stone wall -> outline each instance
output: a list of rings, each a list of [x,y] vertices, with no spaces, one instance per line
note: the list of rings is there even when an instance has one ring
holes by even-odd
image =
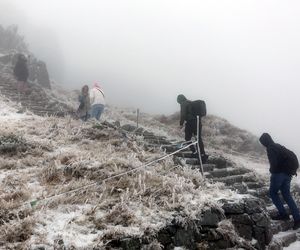
[[[266,207],[264,203],[261,199],[255,198],[247,198],[232,202],[228,201],[224,201],[224,205],[222,207],[227,218],[231,219],[231,220],[237,231],[239,235],[245,239],[250,241],[255,238],[256,242],[254,245],[256,249],[264,249],[269,244],[271,240],[273,235],[272,235],[270,218],[267,212]]]
[[[174,215],[174,219],[167,225],[161,229],[154,235],[145,235],[140,238],[125,237],[117,239],[113,239],[107,244],[113,248],[118,248],[131,250],[136,249],[150,249],[151,242],[156,242],[165,249],[174,249],[174,247],[184,247],[187,249],[235,249],[239,248],[246,249],[266,249],[272,238],[270,220],[263,202],[257,198],[245,198],[237,201],[222,200],[223,204],[222,209],[214,207],[208,207],[198,214],[195,219],[189,220],[180,213]]]

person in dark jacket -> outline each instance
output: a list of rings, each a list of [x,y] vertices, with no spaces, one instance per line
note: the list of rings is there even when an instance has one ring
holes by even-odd
[[[89,119],[90,115],[90,110],[91,106],[90,102],[89,89],[88,85],[84,85],[82,88],[81,94],[78,99],[80,104],[79,105],[77,112],[78,117],[83,121],[87,121]]]
[[[27,89],[27,81],[29,74],[26,57],[22,54],[21,53],[18,57],[16,64],[14,68],[14,75],[18,82],[17,83],[17,88],[18,92],[23,94],[26,93]]]
[[[185,122],[185,139],[186,141],[190,141],[192,139],[193,135],[197,136],[197,117],[193,115],[191,103],[193,102],[189,100],[183,95],[181,94],[177,96],[177,101],[180,105],[181,110],[180,113],[180,127],[184,127],[183,126]],[[198,139],[201,156],[202,162],[206,162],[208,157],[205,152],[204,146],[201,134],[202,130],[202,127],[201,118],[200,116],[199,127],[199,135]],[[198,155],[196,148],[192,144],[190,148],[192,152],[192,153],[196,158]]]
[[[285,148],[279,144],[275,143],[271,137],[268,133],[263,133],[259,140],[262,145],[266,147],[267,153],[270,165],[270,171],[271,175],[269,192],[271,198],[279,213],[277,216],[273,217],[274,220],[289,220],[289,215],[288,215],[280,198],[278,192],[281,191],[282,196],[285,201],[289,207],[294,220],[294,230],[300,228],[300,215],[299,210],[290,192],[290,185],[292,177],[287,171],[284,167],[285,156],[284,153]]]

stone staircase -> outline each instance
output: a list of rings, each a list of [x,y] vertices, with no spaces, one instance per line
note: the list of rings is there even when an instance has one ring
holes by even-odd
[[[207,163],[203,164],[204,177],[211,182],[219,182],[224,183],[226,187],[241,194],[247,194],[251,197],[254,197],[260,200],[262,207],[272,206],[270,198],[268,196],[268,183],[266,183],[255,174],[255,172],[246,168],[237,166],[232,162],[220,156],[210,156]],[[270,241],[265,243],[268,246],[260,246],[254,248],[257,249],[263,249],[278,250],[288,246],[292,243],[300,239],[300,234],[292,230],[293,222],[292,220],[288,221],[276,221],[270,220],[270,216],[276,214],[277,210],[273,207],[266,210],[270,221],[270,230],[271,234]],[[178,148],[174,141],[170,141],[165,137],[161,136],[157,136],[153,133],[149,133],[141,128],[137,130],[133,130],[130,132],[134,132],[138,135],[144,136],[145,145],[145,149],[150,150],[158,149],[159,148],[163,150],[167,153],[175,152]],[[193,168],[200,168],[198,159],[192,158],[191,152],[187,149],[175,154],[174,162]]]
[[[28,94],[19,94],[16,87],[17,83],[11,74],[7,73],[0,73],[0,94],[6,98],[10,101],[18,103],[20,107],[20,112],[24,112],[26,110],[30,111],[37,115],[44,116],[46,115],[51,116],[64,116],[68,114],[72,114],[73,113],[70,107],[66,104],[62,103],[55,99],[46,92],[43,87],[35,83],[30,82],[28,85]]]

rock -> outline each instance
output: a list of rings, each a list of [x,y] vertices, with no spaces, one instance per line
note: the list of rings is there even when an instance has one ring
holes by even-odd
[[[169,225],[159,231],[157,235],[157,239],[162,245],[166,246],[172,243],[173,243],[173,239],[172,241],[173,236],[176,232],[176,228],[172,225]]]
[[[257,226],[262,227],[270,227],[270,220],[268,216],[264,213],[256,213],[252,215],[251,218],[255,223]]]
[[[225,202],[222,207],[222,208],[224,211],[226,215],[237,214],[243,214],[245,210],[245,204],[242,202],[237,203],[229,201],[225,201]]]
[[[233,166],[233,163],[225,158],[221,156],[217,157],[209,157],[208,162],[208,163],[213,164],[217,165],[216,166],[216,168],[224,168],[228,167]]]
[[[126,131],[131,132],[135,131],[136,130],[136,126],[130,124],[126,124],[121,127],[121,128]]]
[[[39,85],[43,86],[44,88],[51,89],[51,88],[48,71],[46,65],[47,64],[42,61],[38,61],[29,66],[30,74],[31,72],[31,80],[34,81],[36,80],[37,81]]]
[[[265,205],[263,201],[261,199],[257,199],[253,198],[254,199],[245,199],[245,210],[247,214],[250,214],[263,212],[263,207],[265,207]]]
[[[122,249],[127,250],[140,250],[141,248],[141,240],[137,238],[126,238],[121,240],[120,241],[120,245]]]
[[[174,238],[174,246],[185,246],[189,248],[187,249],[195,249],[195,245],[194,234],[195,231],[191,228],[185,229],[182,228],[177,230]]]
[[[198,217],[198,221],[196,222],[197,226],[206,226],[217,227],[219,222],[224,219],[225,219],[225,215],[223,214],[221,210],[213,208],[209,208],[201,213],[201,214],[196,217]]]
[[[244,213],[245,214],[232,215],[227,218],[231,218],[231,219],[234,225],[236,223],[247,225],[251,225],[250,226],[254,225],[253,221],[252,220],[248,214]]]
[[[267,246],[266,238],[265,229],[260,227],[254,226],[253,229],[253,235],[255,239],[256,239],[258,243],[259,249],[265,249],[266,244]]]
[[[236,222],[235,224],[234,222],[234,225],[238,234],[242,237],[247,240],[251,240],[253,236],[252,233],[252,227],[251,225],[241,224]]]

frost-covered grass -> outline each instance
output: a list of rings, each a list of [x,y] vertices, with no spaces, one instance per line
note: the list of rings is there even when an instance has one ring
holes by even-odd
[[[51,117],[39,117],[29,113],[21,114],[16,114],[16,109],[1,101],[0,124],[1,122],[0,135],[14,135],[23,140],[24,150],[0,155],[0,183],[1,187],[0,200],[0,225],[2,247],[33,246],[42,244],[51,248],[62,242],[68,247],[84,247],[101,246],[111,239],[128,235],[142,235],[145,231],[154,233],[172,219],[172,215],[179,209],[189,218],[193,219],[199,211],[209,204],[218,206],[218,198],[235,197],[235,193],[225,189],[221,184],[211,184],[203,180],[199,171],[175,165],[171,157],[135,172],[105,181],[105,179],[143,165],[152,160],[164,155],[163,151],[148,152],[144,150],[143,141],[132,134],[124,135],[124,131],[103,126],[95,126],[95,121],[83,123],[70,117],[61,118]],[[102,118],[111,121],[118,120],[123,124],[130,123],[129,111],[122,112],[110,107]],[[168,135],[167,127],[159,126],[156,121],[152,123],[146,122],[145,127],[158,133]],[[57,196],[56,195],[85,186],[89,187],[77,191]],[[28,203],[38,199],[37,203],[32,209]],[[20,232],[16,227],[24,229],[25,234],[20,236]],[[53,196],[51,199],[42,199]],[[8,234],[12,235],[9,239]]]

